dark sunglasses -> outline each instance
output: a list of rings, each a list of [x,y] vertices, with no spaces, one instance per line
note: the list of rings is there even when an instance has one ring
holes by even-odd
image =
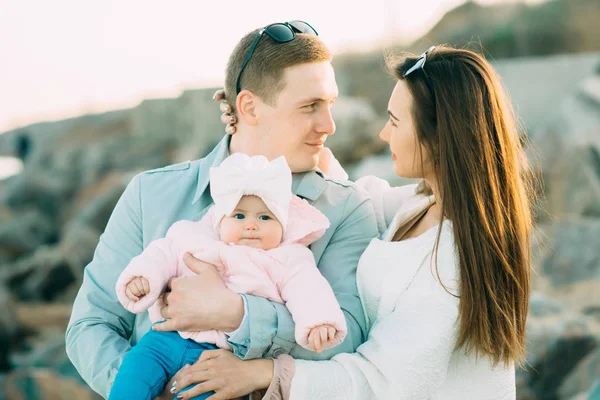
[[[412,67],[410,67],[407,71],[403,73],[403,77],[406,77],[415,71],[421,70],[425,77],[425,81],[432,95],[436,95],[433,90],[433,86],[430,78],[424,68],[427,58],[428,53],[435,49],[436,46],[432,46],[421,54],[415,62]]]
[[[241,86],[240,82],[242,73],[250,60],[261,38],[265,34],[278,43],[285,43],[294,39],[298,33],[313,35],[318,36],[317,31],[309,24],[307,22],[295,20],[293,21],[282,23],[275,23],[262,28],[259,32],[257,37],[252,44],[248,53],[243,62],[237,77],[236,84],[236,96],[241,90]]]

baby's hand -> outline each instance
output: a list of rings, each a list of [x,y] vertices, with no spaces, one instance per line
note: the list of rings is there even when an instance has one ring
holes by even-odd
[[[335,337],[337,331],[335,327],[331,325],[321,325],[311,329],[309,334],[308,341],[311,348],[315,351],[320,353],[324,344],[333,345]]]
[[[136,302],[140,300],[145,295],[150,293],[150,289],[148,280],[141,276],[137,276],[128,283],[126,287],[126,294],[128,298],[132,301]]]

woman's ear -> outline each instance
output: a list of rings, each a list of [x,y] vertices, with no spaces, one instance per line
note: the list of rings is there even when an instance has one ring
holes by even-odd
[[[239,120],[243,120],[247,125],[257,125],[257,105],[260,100],[255,94],[248,90],[242,90],[236,98],[236,108]]]

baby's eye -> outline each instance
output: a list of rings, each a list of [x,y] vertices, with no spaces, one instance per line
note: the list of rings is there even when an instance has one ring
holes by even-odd
[[[232,217],[239,220],[242,220],[246,217],[243,214],[239,213],[236,214]]]
[[[265,215],[261,216],[258,218],[263,221],[266,221],[272,219],[269,216]]]

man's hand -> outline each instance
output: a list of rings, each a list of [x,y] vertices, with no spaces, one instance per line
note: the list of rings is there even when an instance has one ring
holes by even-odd
[[[154,324],[151,329],[158,331],[199,331],[218,330],[228,332],[238,329],[244,315],[244,307],[242,297],[227,288],[216,268],[195,258],[189,254],[185,254],[184,261],[189,268],[198,275],[171,279],[168,283],[168,291],[163,295],[162,300],[164,305],[161,310],[162,317],[166,319],[165,322]]]
[[[312,328],[309,334],[308,341],[311,348],[315,351],[319,353],[323,350],[323,345],[333,345],[335,337],[337,331],[335,327],[331,325],[322,325]]]

